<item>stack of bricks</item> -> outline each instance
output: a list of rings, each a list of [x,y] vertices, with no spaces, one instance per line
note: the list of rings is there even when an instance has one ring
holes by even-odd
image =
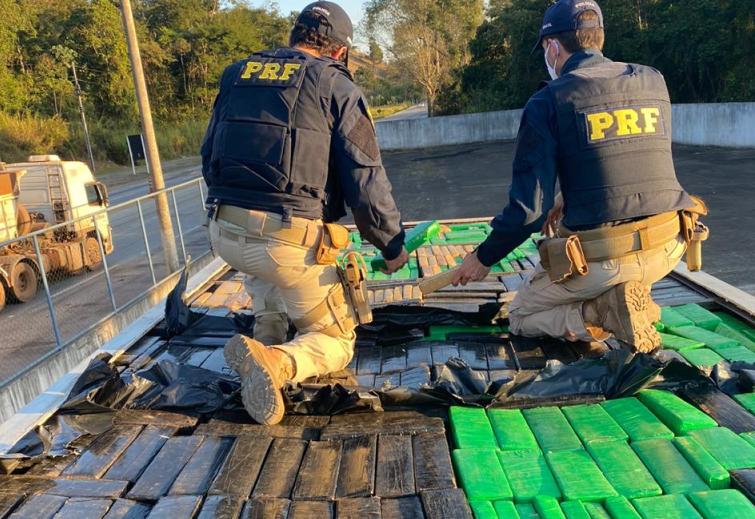
[[[442,419],[410,411],[336,416],[289,416],[279,425],[269,427],[243,422],[245,415],[217,416],[202,424],[194,417],[171,413],[140,410],[123,410],[115,413],[113,428],[90,438],[80,454],[45,460],[22,474],[0,476],[0,518],[121,518],[185,519],[283,517],[304,519],[359,518],[367,517],[444,519],[450,517],[472,518],[462,490],[457,488]]]
[[[724,360],[731,362],[755,363],[755,329],[725,312],[711,312],[695,303],[678,306],[662,308],[661,320],[656,326],[661,334],[663,348],[675,350],[690,363],[700,368],[709,368]]]
[[[755,518],[755,506],[738,490],[731,488],[732,482],[751,481],[755,472],[755,431],[739,434],[726,427],[719,426],[713,418],[670,392],[646,389],[634,397],[584,405],[527,409],[505,409],[451,408],[449,415],[454,448],[452,455],[459,483],[465,492],[476,518],[628,518]]]

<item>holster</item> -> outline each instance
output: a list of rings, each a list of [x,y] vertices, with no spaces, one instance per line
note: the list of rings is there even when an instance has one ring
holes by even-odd
[[[566,238],[547,238],[540,241],[538,245],[538,249],[542,266],[548,274],[550,279],[555,283],[560,283],[565,281],[574,275],[584,276],[588,274],[589,269],[578,235],[573,235]]]
[[[320,265],[332,265],[336,264],[342,251],[348,247],[349,243],[349,231],[343,226],[333,223],[326,223],[324,227],[321,238],[318,244],[316,254],[316,262]]]
[[[709,236],[709,229],[703,223],[699,221],[699,217],[708,215],[708,208],[702,199],[696,196],[691,196],[694,205],[680,212],[680,225],[682,235],[687,245],[687,265],[689,270],[694,272],[702,269],[702,242],[707,240]]]
[[[356,252],[350,252],[342,259],[338,269],[338,272],[345,290],[347,302],[352,308],[359,324],[368,324],[373,321],[373,317],[371,307],[368,300],[367,277],[367,267],[362,255]]]

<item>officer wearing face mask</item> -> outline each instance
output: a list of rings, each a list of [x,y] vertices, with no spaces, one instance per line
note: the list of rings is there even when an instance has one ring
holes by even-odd
[[[508,207],[492,222],[493,232],[478,249],[467,257],[456,275],[456,284],[484,279],[491,266],[506,256],[533,233],[542,230],[551,236],[539,244],[541,263],[531,277],[524,281],[510,309],[511,332],[526,336],[549,336],[573,341],[598,342],[613,335],[631,349],[650,353],[660,346],[660,337],[652,324],[660,319],[660,309],[650,299],[650,286],[668,274],[677,265],[688,246],[701,236],[698,215],[706,213],[703,204],[686,193],[676,178],[671,151],[671,108],[664,77],[652,67],[610,61],[601,52],[604,42],[603,17],[599,5],[593,0],[560,0],[546,11],[536,48],[543,48],[545,65],[551,78],[526,104],[520,125]],[[562,193],[556,195],[557,180]]]

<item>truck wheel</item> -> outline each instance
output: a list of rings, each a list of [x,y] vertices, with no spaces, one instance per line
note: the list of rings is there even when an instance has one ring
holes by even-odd
[[[11,295],[14,300],[18,302],[25,303],[31,301],[36,295],[38,287],[38,281],[36,273],[32,266],[25,262],[19,262],[12,269],[10,278],[11,284]]]
[[[86,267],[95,267],[99,265],[102,261],[102,257],[98,241],[95,237],[87,237],[84,244],[86,257],[85,258],[85,263]]]
[[[24,236],[30,233],[32,229],[32,221],[28,210],[21,204],[17,204],[17,216],[16,214],[18,236]]]
[[[5,308],[6,302],[6,291],[3,283],[1,281],[0,283],[0,311],[1,311]]]

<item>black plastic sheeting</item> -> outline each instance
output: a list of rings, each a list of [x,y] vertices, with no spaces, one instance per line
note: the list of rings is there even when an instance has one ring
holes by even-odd
[[[385,408],[448,405],[509,406],[535,402],[562,401],[570,397],[593,396],[613,398],[631,395],[646,387],[655,386],[673,389],[692,384],[718,385],[724,392],[738,392],[737,388],[751,387],[755,366],[737,364],[717,367],[710,379],[674,355],[663,352],[657,356],[636,355],[624,350],[612,350],[598,358],[585,358],[569,363],[551,359],[538,371],[519,371],[516,377],[488,382],[460,358],[452,358],[443,365],[433,366],[431,382],[415,387],[396,387],[379,390],[356,387],[353,377],[331,378],[313,383],[286,387],[285,393],[290,413],[330,415],[353,411],[380,411]],[[16,458],[32,458],[46,454],[54,456],[68,454],[82,436],[100,433],[110,425],[115,410],[126,408],[171,411],[209,417],[219,411],[242,409],[238,379],[211,370],[164,360],[137,371],[128,368],[121,372],[109,363],[109,356],[103,355],[94,359],[76,383],[55,417],[25,437],[14,449]],[[358,330],[358,337],[370,336],[382,345],[415,339],[419,330],[438,324],[469,326],[490,323],[498,311],[497,305],[491,305],[474,314],[419,307],[388,307],[375,311],[375,322]],[[195,313],[183,301],[182,295],[186,281],[184,275],[167,302],[163,333],[171,339],[188,340],[192,337],[227,337],[240,332],[249,333],[253,320],[243,316],[222,317]]]

